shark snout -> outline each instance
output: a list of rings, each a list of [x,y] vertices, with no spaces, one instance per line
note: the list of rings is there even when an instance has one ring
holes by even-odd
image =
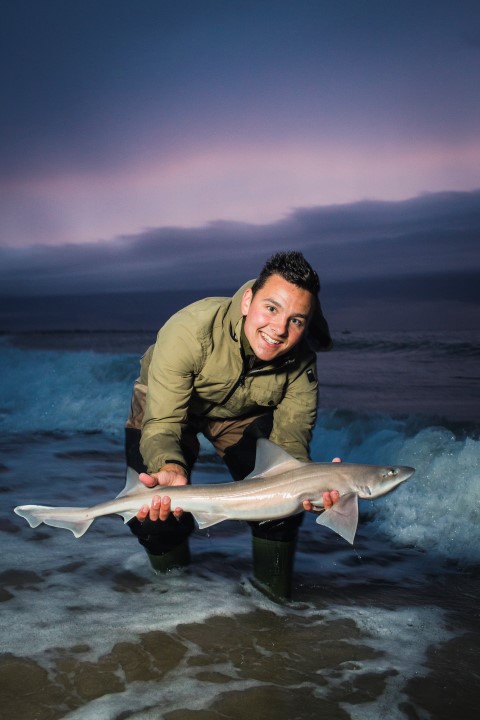
[[[377,491],[372,493],[372,495],[382,495],[392,490],[402,483],[409,479],[414,474],[415,470],[414,468],[407,466],[394,466],[390,467],[387,467],[383,469],[381,480],[378,484]]]
[[[402,482],[410,478],[414,474],[415,470],[414,468],[406,466],[398,466],[396,467],[389,467],[385,468],[383,474],[383,478],[385,481],[392,480],[397,480],[398,482]]]
[[[400,479],[401,478],[400,482],[402,482],[409,479],[415,472],[415,468],[414,468],[407,466],[402,466],[398,468],[397,468]]]

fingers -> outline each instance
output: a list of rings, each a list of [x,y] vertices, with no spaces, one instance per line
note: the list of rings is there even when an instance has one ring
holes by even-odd
[[[147,505],[142,506],[136,515],[137,519],[141,522],[148,518],[153,521],[165,521],[169,516],[172,511],[177,519],[181,517],[183,513],[182,508],[176,508],[172,510],[170,497],[154,495],[152,499],[152,503],[150,507]],[[147,487],[152,488],[160,484],[165,485],[183,485],[188,482],[186,477],[180,474],[169,471],[161,471],[151,475],[144,473],[139,473],[139,480]]]
[[[136,518],[141,522],[142,522],[147,518],[149,514],[150,508],[148,505],[143,505],[145,506],[142,506],[138,512],[137,511]]]
[[[323,506],[325,510],[329,509],[339,500],[340,496],[339,492],[335,490],[323,493],[322,497],[323,499]],[[319,512],[318,508],[313,505],[310,500],[305,500],[303,503],[304,510],[312,512]],[[342,459],[338,457],[332,458],[332,462],[341,463]]]
[[[171,510],[171,502],[170,497],[166,496],[162,497],[155,495],[152,499],[150,510],[149,517],[151,521],[155,521],[159,520],[164,521],[168,518]]]
[[[159,483],[158,482],[156,478],[146,473],[140,473],[139,476],[139,480],[146,486],[151,488],[155,486]]]
[[[332,492],[326,492],[322,494],[323,504],[325,511],[329,509],[339,500],[340,496],[339,492],[335,490],[330,491]]]
[[[322,497],[322,501],[324,510],[330,509],[340,498],[340,493],[336,490],[323,493]],[[320,508],[313,505],[310,500],[303,501],[303,506],[304,510],[311,512],[321,512]]]
[[[185,474],[168,470],[163,469],[160,471],[152,474],[144,473],[139,473],[139,480],[146,486],[150,488],[157,486],[155,485],[168,486],[178,486],[187,484],[188,480]]]
[[[170,512],[170,499],[167,495],[162,498],[156,494],[152,499],[151,506],[147,505],[143,505],[137,513],[136,516],[139,521],[142,522],[148,518],[153,521],[161,520],[165,520],[168,516]]]
[[[151,506],[143,505],[137,513],[136,517],[141,522],[148,518],[152,521],[166,521],[172,511],[170,497],[166,496],[161,497],[157,495],[153,496]],[[182,516],[183,512],[182,508],[176,508],[173,510],[173,514],[177,519]]]

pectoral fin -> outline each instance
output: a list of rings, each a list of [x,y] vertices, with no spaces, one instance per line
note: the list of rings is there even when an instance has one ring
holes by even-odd
[[[136,516],[136,512],[125,511],[121,511],[123,512],[118,513],[123,519],[125,524],[126,524]]]
[[[318,517],[316,521],[319,524],[331,529],[352,544],[354,539],[358,523],[358,498],[356,493],[349,493],[341,497],[333,506]]]

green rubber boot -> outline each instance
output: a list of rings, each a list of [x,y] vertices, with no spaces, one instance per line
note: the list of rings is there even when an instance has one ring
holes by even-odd
[[[253,583],[256,588],[273,600],[286,600],[291,599],[293,570],[296,541],[273,541],[253,536],[253,570],[254,574]]]
[[[153,569],[156,574],[164,574],[169,572],[174,569],[185,567],[190,564],[190,553],[188,539],[183,542],[172,550],[161,555],[154,555],[148,552],[147,553],[148,558]]]

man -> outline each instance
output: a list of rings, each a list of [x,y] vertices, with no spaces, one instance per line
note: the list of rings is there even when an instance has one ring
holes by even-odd
[[[131,412],[126,427],[126,462],[140,473],[140,479],[149,487],[187,484],[199,450],[197,435],[200,431],[209,439],[225,462],[234,480],[241,481],[254,467],[256,442],[259,437],[268,437],[300,461],[309,461],[308,448],[316,416],[317,398],[316,351],[331,349],[331,338],[318,300],[319,282],[317,274],[300,252],[281,252],[270,258],[255,281],[247,283],[231,298],[207,298],[191,305],[175,314],[160,330],[156,342],[142,359],[141,374],[134,387]],[[169,496],[156,496],[149,507],[144,505],[129,526],[145,548],[153,568],[159,573],[189,563],[188,535],[193,531],[193,517],[179,508],[171,509]],[[252,522],[254,575],[257,582],[276,597],[289,597],[296,538],[303,517],[302,513],[285,519],[263,523]],[[325,493],[324,503],[327,508],[338,499],[338,492]],[[314,510],[306,500],[305,510]]]

